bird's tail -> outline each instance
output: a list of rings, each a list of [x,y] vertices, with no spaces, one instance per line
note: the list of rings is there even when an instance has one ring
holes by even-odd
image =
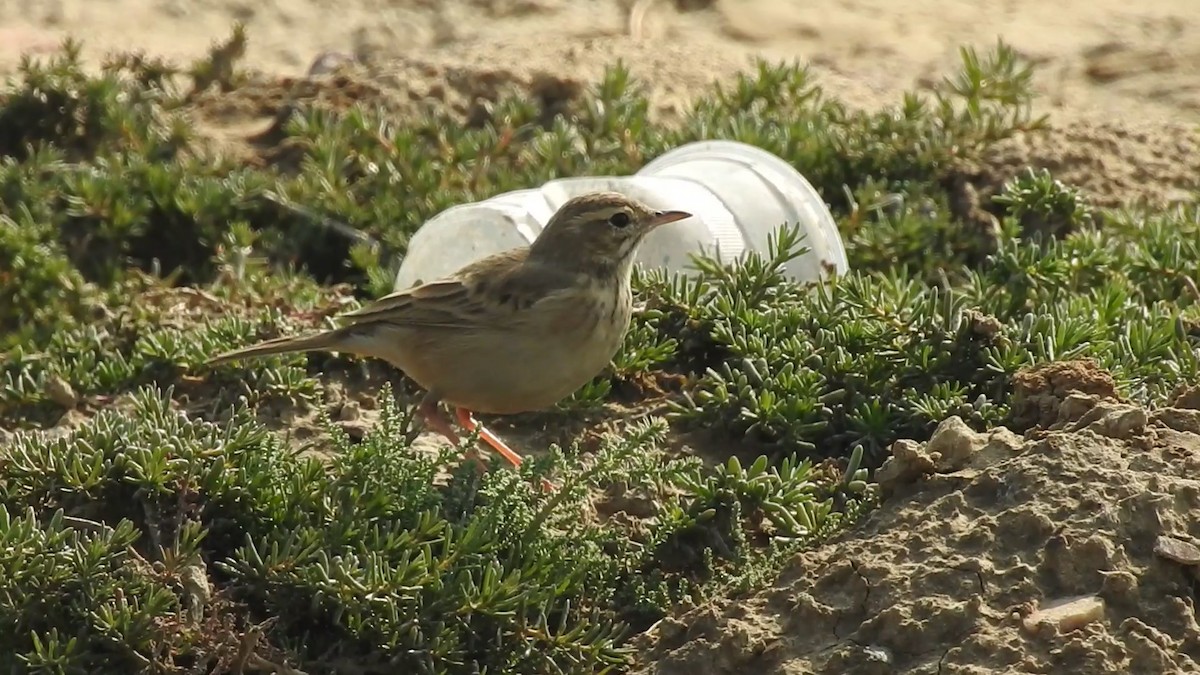
[[[344,329],[336,329],[304,336],[297,336],[274,338],[248,347],[232,350],[221,354],[207,361],[205,365],[211,366],[239,359],[277,354],[344,349],[347,336]]]

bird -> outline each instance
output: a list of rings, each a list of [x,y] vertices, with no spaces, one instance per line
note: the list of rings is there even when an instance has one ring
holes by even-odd
[[[621,348],[633,314],[631,276],[640,242],[657,227],[692,217],[687,211],[655,209],[619,192],[597,190],[565,200],[531,244],[492,254],[468,264],[446,277],[391,293],[337,318],[342,326],[306,335],[280,337],[218,355],[207,362],[208,367],[243,358],[298,352],[333,351],[380,359],[399,369],[426,392],[416,409],[426,426],[458,446],[459,440],[441,405],[453,406],[459,426],[480,439],[516,468],[522,464],[521,456],[475,419],[475,414],[510,415],[548,408],[574,393],[602,371]]]

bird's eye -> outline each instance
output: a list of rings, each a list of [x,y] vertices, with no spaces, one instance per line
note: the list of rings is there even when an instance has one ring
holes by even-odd
[[[623,211],[619,211],[610,216],[609,222],[613,227],[622,228],[628,226],[631,220],[629,214]]]

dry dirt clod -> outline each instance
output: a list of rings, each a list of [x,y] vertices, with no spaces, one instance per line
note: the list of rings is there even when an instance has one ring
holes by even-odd
[[[344,66],[356,62],[355,56],[346,53],[331,51],[325,51],[318,55],[311,64],[307,72],[307,77],[311,78],[335,72]]]
[[[1200,385],[1191,386],[1183,385],[1179,385],[1173,393],[1171,401],[1171,406],[1178,409],[1200,410]]]
[[[1092,595],[1063,599],[1052,603],[1046,607],[1038,609],[1023,619],[1023,627],[1031,633],[1038,633],[1044,625],[1050,625],[1060,634],[1068,633],[1103,618],[1105,606],[1102,598]]]
[[[1200,548],[1191,543],[1172,536],[1162,535],[1156,539],[1154,547],[1155,554],[1163,558],[1188,566],[1200,566]]]
[[[892,456],[886,460],[876,474],[876,480],[885,495],[889,494],[902,484],[911,483],[924,475],[953,473],[972,465],[987,466],[1018,451],[1022,445],[1021,439],[1004,427],[998,427],[987,433],[974,432],[959,416],[953,416],[940,423],[928,443],[922,444],[909,440],[899,440],[890,447]]]
[[[353,443],[359,443],[363,441],[371,430],[371,425],[362,423],[361,421],[354,421],[350,422],[342,422],[340,426],[342,430],[350,439]]]
[[[185,592],[184,603],[187,609],[188,621],[197,626],[203,618],[204,611],[212,596],[211,587],[207,578],[206,565],[202,559],[197,558],[194,562],[187,565],[181,570],[180,579]]]
[[[876,480],[885,495],[891,493],[899,485],[913,482],[922,476],[934,473],[937,467],[934,461],[925,450],[922,444],[912,440],[902,439],[893,443],[890,449],[891,455],[876,473]]]
[[[1106,400],[1119,401],[1115,379],[1092,359],[1075,360],[1048,362],[1021,370],[1012,379],[1014,389],[1010,415],[1014,429],[1021,431],[1037,427],[1050,428],[1060,421],[1060,415],[1064,401],[1076,393],[1092,397],[1099,401]],[[1076,409],[1078,401],[1072,404],[1071,415]]]
[[[971,309],[964,312],[964,316],[973,333],[990,340],[995,338],[1003,333],[1003,323],[997,318],[974,309]]]
[[[350,422],[359,420],[361,416],[361,407],[359,403],[352,400],[348,400],[343,403],[339,411],[339,421]]]
[[[1124,439],[1143,434],[1148,421],[1147,411],[1139,407],[1126,404],[1103,402],[1088,411],[1072,424],[1067,426],[1067,431],[1077,431],[1085,428],[1107,437]]]
[[[69,382],[60,376],[56,375],[51,375],[46,379],[43,389],[45,395],[53,402],[67,409],[75,408],[79,401],[78,397]]]
[[[1154,424],[1162,426],[1178,431],[1200,434],[1200,410],[1173,408],[1166,408],[1155,411],[1151,416],[1151,420]]]
[[[958,416],[953,416],[940,423],[932,435],[925,450],[935,463],[939,472],[947,472],[956,470],[966,465],[972,456],[987,444],[987,435],[974,431]]]

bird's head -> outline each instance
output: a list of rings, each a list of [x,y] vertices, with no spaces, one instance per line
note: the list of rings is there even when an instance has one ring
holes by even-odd
[[[602,273],[631,269],[638,246],[644,237],[660,225],[689,218],[692,214],[681,211],[664,211],[656,210],[637,200],[615,192],[594,192],[571,198],[560,207],[532,245],[530,251],[531,259]]]

